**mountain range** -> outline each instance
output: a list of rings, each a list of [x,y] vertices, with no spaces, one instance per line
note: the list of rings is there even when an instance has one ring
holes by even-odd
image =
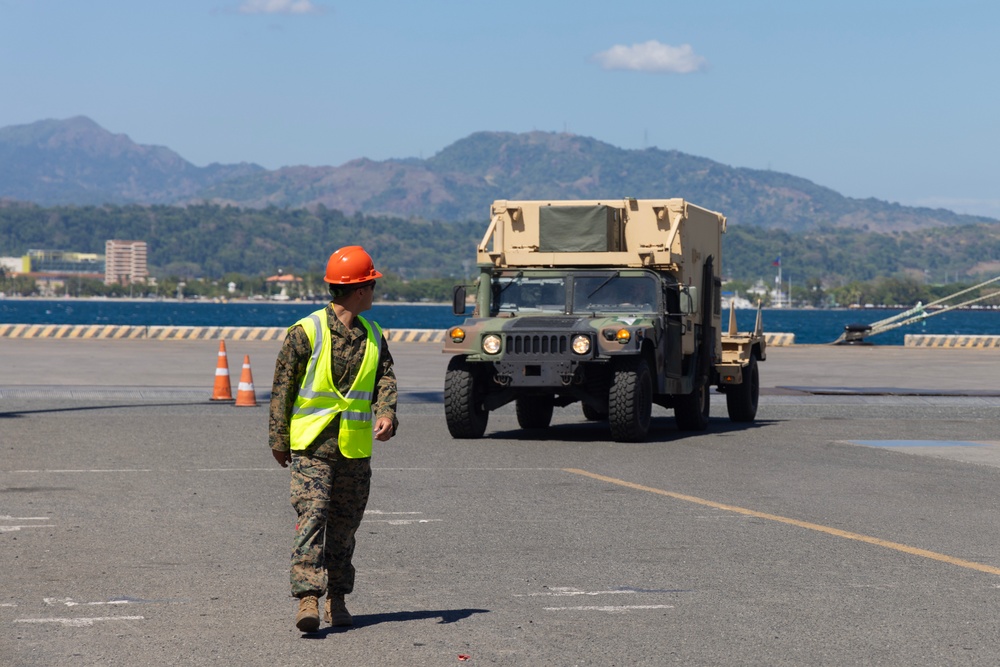
[[[136,144],[124,134],[113,134],[85,116],[0,128],[0,198],[43,205],[158,204],[182,205],[211,203],[249,208],[329,208],[344,212],[443,221],[483,220],[494,199],[571,199],[680,197],[727,215],[731,223],[798,232],[834,228],[890,232],[996,222],[989,218],[957,214],[948,210],[910,207],[874,199],[852,199],[806,179],[774,171],[730,167],[706,158],[654,147],[642,150],[622,149],[592,138],[564,133],[534,132],[527,133],[477,132],[444,148],[432,157],[384,160],[356,159],[339,166],[298,166],[269,170],[251,163],[194,165],[166,147]]]

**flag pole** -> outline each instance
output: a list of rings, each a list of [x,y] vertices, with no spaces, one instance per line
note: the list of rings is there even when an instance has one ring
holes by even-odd
[[[776,279],[775,300],[775,308],[781,308],[782,306],[781,292],[782,286],[782,269],[779,255],[773,264],[777,267],[778,270]]]

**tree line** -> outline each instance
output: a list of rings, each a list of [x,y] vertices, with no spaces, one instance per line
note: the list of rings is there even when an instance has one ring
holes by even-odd
[[[344,245],[363,244],[386,277],[379,286],[388,300],[449,300],[451,285],[475,276],[475,248],[486,227],[486,221],[460,223],[343,213],[320,206],[313,210],[276,208],[250,209],[206,203],[188,206],[42,206],[4,202],[0,204],[0,256],[23,256],[30,248],[103,253],[106,239],[146,240],[149,251],[149,269],[157,284],[146,288],[154,296],[188,295],[214,298],[264,296],[275,288],[264,279],[282,271],[304,279],[292,289],[304,297],[325,293],[322,275],[329,252]],[[815,306],[861,303],[908,304],[994,275],[1000,268],[1000,224],[978,224],[914,231],[881,232],[834,228],[799,233],[732,224],[723,238],[722,274],[740,288],[748,288],[759,282],[772,287],[779,257],[784,280],[792,283],[792,297],[798,302]],[[80,279],[65,284],[66,294],[122,296],[137,290]],[[32,293],[36,288],[27,279],[0,276],[0,291],[10,294]],[[229,293],[229,283],[236,283],[236,294]]]

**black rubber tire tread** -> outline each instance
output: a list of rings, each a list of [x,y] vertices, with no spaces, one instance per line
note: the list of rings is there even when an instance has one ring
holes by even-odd
[[[584,418],[590,421],[608,421],[608,415],[592,408],[587,403],[582,403],[582,410]]]
[[[629,357],[620,361],[614,370],[612,383],[609,392],[609,408],[608,419],[613,440],[620,442],[636,442],[644,440],[648,434],[651,422],[652,400],[652,379],[648,364],[643,357]]]
[[[749,423],[754,422],[757,411],[759,396],[759,371],[756,357],[751,354],[748,365],[743,369],[743,382],[738,385],[731,385],[726,388],[727,408],[730,420],[734,422]]]
[[[675,420],[678,429],[684,431],[703,431],[707,429],[709,423],[710,401],[710,386],[706,384],[687,395],[676,397],[674,412]]]
[[[515,405],[517,420],[522,429],[545,429],[550,425],[553,414],[553,396],[525,396],[515,399]]]
[[[489,413],[482,401],[483,387],[481,386],[483,375],[475,364],[469,363],[462,355],[456,355],[449,361],[444,384],[444,402],[446,421],[449,432],[455,438],[471,439],[483,437],[488,423]]]

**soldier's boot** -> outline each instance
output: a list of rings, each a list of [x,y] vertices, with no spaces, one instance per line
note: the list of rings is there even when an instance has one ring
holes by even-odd
[[[324,620],[334,627],[349,627],[353,625],[353,619],[346,606],[343,594],[336,594],[332,593],[327,596],[325,603],[325,613]]]
[[[318,605],[318,597],[314,595],[303,595],[299,600],[298,612],[295,620],[296,626],[301,632],[308,633],[314,632],[319,629],[320,623]]]

